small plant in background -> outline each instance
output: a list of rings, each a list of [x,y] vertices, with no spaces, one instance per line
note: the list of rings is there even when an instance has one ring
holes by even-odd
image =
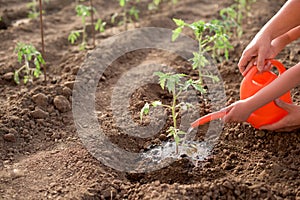
[[[221,10],[220,11],[220,15],[222,18],[223,19],[222,24],[226,30],[226,32],[230,34],[230,32],[234,32],[237,37],[241,37],[243,33],[242,25],[240,20],[239,19],[238,14],[235,9],[234,6],[229,6],[231,7],[224,8]],[[234,29],[236,30],[231,30]]]
[[[171,105],[168,105],[164,104],[160,101],[155,101],[151,103],[151,105],[148,103],[145,104],[140,113],[140,118],[142,122],[142,120],[144,115],[148,114],[149,112],[150,106],[157,107],[157,106],[161,106],[171,110],[172,119],[173,125],[169,127],[167,131],[168,135],[173,137],[176,144],[176,152],[178,155],[178,146],[181,140],[180,135],[184,135],[187,134],[179,129],[178,130],[177,118],[180,111],[181,110],[186,110],[192,106],[191,104],[182,102],[178,103],[177,101],[182,92],[187,91],[189,87],[192,87],[201,92],[204,92],[204,89],[201,87],[199,85],[196,81],[191,80],[191,79],[186,81],[182,79],[187,76],[184,74],[175,74],[159,72],[156,72],[153,74],[159,77],[159,83],[161,87],[164,91],[166,88],[170,94],[171,92],[172,96],[172,101]]]
[[[31,2],[27,3],[27,6],[29,10],[28,14],[28,18],[33,19],[37,18],[40,14],[41,13],[37,10],[38,4],[38,0],[32,0]],[[47,3],[50,1],[48,0],[44,0],[42,1]],[[43,10],[42,12],[44,12]]]
[[[192,63],[192,67],[194,70],[198,70],[199,76],[199,86],[203,84],[202,78],[207,77],[213,79],[213,81],[218,81],[217,77],[210,74],[203,74],[202,72],[204,68],[209,62],[206,57],[209,55],[214,58],[221,60],[221,55],[224,54],[225,59],[229,59],[229,51],[232,47],[229,41],[228,36],[224,27],[220,21],[215,19],[207,23],[201,20],[193,23],[189,24],[180,19],[173,19],[177,26],[176,30],[173,30],[172,41],[175,41],[183,30],[186,27],[192,30],[196,39],[198,42],[198,52],[193,53],[194,57],[191,59]]]
[[[233,28],[237,29],[235,31],[237,37],[241,37],[243,33],[243,29],[242,26],[244,17],[248,17],[249,15],[250,8],[252,3],[253,3],[257,0],[235,0],[235,3],[230,6],[231,7],[223,8],[220,12],[220,16],[221,16],[223,20],[223,24],[225,28],[229,31]]]
[[[156,10],[158,9],[160,4],[164,1],[171,1],[171,2],[173,5],[177,4],[178,0],[151,0],[153,1],[149,3],[148,6],[148,10]]]
[[[16,48],[15,51],[17,54],[18,58],[18,62],[20,63],[24,62],[24,65],[14,72],[14,81],[18,84],[20,83],[20,79],[19,74],[21,71],[24,74],[23,79],[24,84],[25,84],[29,81],[31,81],[32,82],[34,78],[38,78],[41,73],[40,69],[42,64],[46,64],[43,58],[41,53],[35,49],[37,48],[30,44],[18,43]],[[30,66],[31,61],[33,64],[34,68]]]
[[[80,42],[79,48],[80,50],[84,50],[86,49],[87,41],[87,35],[86,30],[87,24],[86,19],[91,16],[91,13],[96,11],[93,7],[89,6],[84,6],[86,5],[78,4],[75,9],[77,16],[81,17],[83,28],[80,30],[71,31],[71,32],[68,37],[68,41],[72,44],[73,44],[77,41],[80,36],[82,37],[81,44]],[[106,23],[104,22],[100,19],[98,19],[98,20],[95,24],[95,30],[100,32],[104,32]]]
[[[119,2],[120,7],[122,8],[122,12],[121,14],[117,13],[113,13],[115,14],[111,17],[111,22],[114,23],[115,23],[117,17],[121,15],[122,19],[119,23],[118,25],[124,25],[126,31],[128,28],[128,23],[131,23],[135,21],[139,20],[139,10],[138,10],[136,5],[130,5],[132,4],[136,4],[140,2],[140,0],[133,0],[135,1],[129,0],[118,0]]]
[[[240,24],[242,24],[243,17],[248,16],[249,16],[250,12],[249,13],[252,4],[256,2],[256,0],[235,0],[236,3],[232,5],[234,6],[237,11],[238,15],[237,16],[237,22]]]
[[[95,30],[100,32],[101,33],[105,31],[106,22],[102,21],[102,19],[98,19],[96,23],[95,24]]]
[[[81,17],[83,26],[81,30],[77,30],[73,31],[69,34],[68,39],[71,43],[72,44],[74,44],[80,36],[82,36],[82,40],[80,45],[79,46],[80,50],[84,50],[86,47],[87,42],[86,29],[87,24],[86,23],[86,18],[90,16],[91,16],[91,7],[79,4],[80,5],[77,5],[75,9],[76,11],[77,16]]]

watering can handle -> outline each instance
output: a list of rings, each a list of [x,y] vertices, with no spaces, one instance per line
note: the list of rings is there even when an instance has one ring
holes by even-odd
[[[278,60],[270,59],[272,60],[267,60],[271,62],[272,66],[274,66],[278,69],[279,73],[279,75],[280,75],[286,71],[286,70],[284,66],[281,62],[277,61]],[[258,72],[257,67],[255,66],[253,66],[247,74],[247,76],[246,74],[247,79],[253,80],[254,75]]]

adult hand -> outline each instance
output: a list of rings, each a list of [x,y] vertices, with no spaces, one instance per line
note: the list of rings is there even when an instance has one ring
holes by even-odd
[[[268,37],[258,34],[250,43],[245,49],[243,52],[238,64],[240,72],[241,72],[243,76],[245,76],[252,66],[256,65],[257,67],[260,72],[269,70],[271,65],[271,63],[265,60],[272,59],[280,52],[281,48],[281,47],[278,43],[277,39],[276,39],[272,41]]]
[[[278,106],[284,109],[288,112],[288,115],[287,115],[283,118],[277,122],[269,125],[266,125],[259,128],[261,129],[270,130],[274,131],[283,132],[287,132],[295,130],[299,128],[300,128],[300,106],[292,104],[287,103],[278,99],[276,99],[275,102],[277,105]]]

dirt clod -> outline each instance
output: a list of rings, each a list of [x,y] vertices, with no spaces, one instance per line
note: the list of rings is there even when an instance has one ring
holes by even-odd
[[[9,81],[13,80],[14,74],[13,72],[9,72],[7,73],[2,76],[3,80]]]
[[[70,103],[67,98],[61,95],[55,97],[53,102],[55,106],[59,111],[63,113],[66,112],[70,111],[71,110],[71,106]]]
[[[31,112],[31,116],[36,119],[43,119],[48,117],[49,115],[49,113],[45,111],[38,107],[36,107],[34,111]]]
[[[15,134],[12,133],[8,133],[8,134],[3,135],[3,139],[8,142],[15,142],[16,140]]]
[[[39,106],[42,107],[46,107],[48,104],[48,98],[45,94],[41,93],[39,93],[37,94],[32,96],[32,100]]]

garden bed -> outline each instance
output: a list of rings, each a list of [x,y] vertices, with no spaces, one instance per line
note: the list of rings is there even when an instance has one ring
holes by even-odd
[[[48,75],[47,86],[42,77],[32,83],[17,85],[13,80],[12,72],[20,67],[14,49],[18,42],[30,42],[40,49],[39,20],[27,20],[27,1],[0,0],[0,13],[2,20],[0,27],[1,46],[0,53],[0,199],[216,199],[300,199],[300,154],[299,150],[300,136],[298,131],[283,133],[257,130],[247,124],[228,124],[224,125],[210,155],[202,161],[192,162],[184,156],[161,169],[137,173],[116,170],[105,165],[92,156],[78,135],[72,112],[72,91],[77,74],[88,58],[95,50],[80,51],[76,45],[71,45],[68,41],[68,34],[73,30],[81,27],[81,19],[77,17],[74,10],[76,5],[74,0],[51,0],[45,4],[44,26],[45,30],[45,57]],[[171,140],[164,133],[172,123],[168,112],[165,126],[156,134],[148,138],[141,138],[123,134],[115,119],[111,104],[113,89],[124,74],[138,66],[153,62],[168,66],[178,72],[194,76],[189,63],[176,54],[156,49],[141,49],[124,54],[112,63],[104,72],[96,88],[95,99],[96,116],[105,134],[111,142],[121,148],[131,152],[144,152],[155,146]],[[243,50],[257,32],[276,12],[285,1],[272,2],[264,0],[253,3],[250,15],[243,25],[244,35],[240,38],[231,38],[234,47],[230,52],[229,60],[216,63],[224,85],[227,105],[239,99],[239,85],[242,79],[237,67],[237,62]],[[173,5],[164,2],[158,11],[148,11],[146,1],[142,1],[140,9],[140,21],[128,25],[129,30],[141,27],[158,27],[172,29],[176,28],[172,18],[179,18],[189,22],[217,18],[219,9],[231,5],[234,1],[185,0]],[[166,103],[171,102],[171,95],[160,88],[159,84],[152,83],[136,88],[134,84],[128,90],[132,92],[127,108],[131,115],[131,119],[126,118],[122,119],[124,124],[132,120],[139,125],[146,126],[149,121],[140,124],[140,111],[144,104],[159,99]],[[100,1],[93,1],[101,19],[107,20],[120,9],[117,1]],[[290,67],[297,62],[299,41],[287,47],[277,58],[286,66]],[[124,27],[108,23],[105,32],[96,34],[96,45],[101,46],[102,42],[124,31]],[[198,95],[199,99],[197,107],[200,116],[211,112],[212,108],[205,97]],[[201,141],[208,128],[208,124],[198,129],[196,140]],[[292,91],[294,103],[299,103],[299,93],[296,89]],[[92,43],[91,30],[88,26],[88,43]],[[143,70],[145,77],[149,76],[147,70]],[[124,109],[123,105],[118,104],[117,109]]]

